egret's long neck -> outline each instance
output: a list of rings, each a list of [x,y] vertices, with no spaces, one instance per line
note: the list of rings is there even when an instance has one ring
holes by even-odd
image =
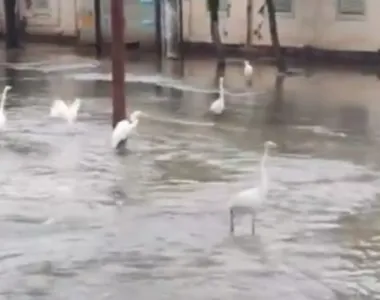
[[[266,169],[265,165],[267,160],[268,154],[268,148],[266,147],[264,151],[264,152],[263,156],[261,160],[260,168],[261,186],[260,184],[261,191],[262,193],[266,193],[268,188],[268,178]]]
[[[134,128],[137,126],[139,121],[138,118],[134,118],[131,123],[131,126]]]
[[[80,103],[78,100],[76,100],[70,104],[67,105],[67,106],[71,113],[76,114],[79,109]]]
[[[1,113],[4,109],[5,102],[7,94],[7,90],[5,88],[4,90],[1,97],[0,108]]]

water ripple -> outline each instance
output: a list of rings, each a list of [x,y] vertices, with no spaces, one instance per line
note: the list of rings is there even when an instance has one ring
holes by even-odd
[[[74,73],[74,68],[91,67],[92,61],[75,60],[70,56],[59,59],[59,64],[50,62],[22,63],[10,67],[21,69],[38,70],[39,74],[30,73],[30,77],[39,79],[40,89],[31,81],[16,81],[15,92],[9,100],[8,112],[9,126],[1,135],[0,148],[2,171],[0,175],[0,233],[4,241],[0,247],[0,295],[5,298],[124,299],[127,293],[137,299],[253,299],[324,299],[379,298],[380,290],[377,278],[380,261],[379,201],[380,174],[377,148],[372,143],[359,143],[350,135],[344,136],[338,133],[351,132],[337,110],[317,106],[323,113],[325,123],[316,128],[303,127],[301,120],[308,110],[317,115],[312,99],[302,96],[302,104],[287,105],[299,94],[292,91],[293,85],[288,86],[283,106],[296,113],[277,113],[284,118],[283,123],[273,124],[269,103],[250,111],[248,103],[231,102],[231,115],[238,111],[238,117],[212,122],[199,113],[198,99],[215,92],[215,87],[199,88],[168,76],[127,74],[126,80],[190,91],[192,95],[185,94],[181,112],[174,112],[163,105],[170,97],[153,102],[158,96],[146,97],[151,91],[128,91],[129,107],[143,110],[148,115],[141,119],[137,135],[130,139],[125,155],[115,155],[109,144],[111,128],[108,120],[111,112],[106,89],[93,80],[108,80],[109,74],[94,73]],[[258,185],[263,140],[275,140],[280,146],[272,152],[267,166],[271,189],[266,202],[257,217],[257,235],[252,238],[245,219],[239,220],[237,237],[230,237],[228,230],[227,201],[239,190]],[[67,98],[83,94],[83,108],[75,125],[69,127],[65,122],[48,119],[49,106],[58,89]],[[238,90],[231,87],[229,96],[257,95],[254,91]],[[293,83],[300,81],[304,87],[308,79],[292,77]],[[241,75],[239,71],[232,71],[231,83]],[[53,76],[44,76],[41,72],[56,72]],[[259,81],[258,88],[266,91]]]

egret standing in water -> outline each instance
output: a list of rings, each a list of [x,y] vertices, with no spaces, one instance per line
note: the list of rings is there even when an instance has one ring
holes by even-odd
[[[117,149],[135,132],[139,121],[139,117],[142,115],[142,111],[134,111],[130,116],[130,121],[126,119],[119,121],[115,127],[112,133],[111,143],[113,148]]]
[[[0,130],[4,129],[4,128],[6,124],[6,115],[4,109],[5,111],[5,103],[8,91],[12,89],[12,87],[8,85],[4,88],[1,98],[0,109]]]
[[[70,124],[74,122],[76,120],[79,109],[81,104],[81,100],[77,97],[71,104],[67,104],[62,100],[55,100],[52,105],[50,111],[50,116],[53,117],[61,118],[67,120]]]
[[[253,73],[253,68],[249,61],[247,60],[245,60],[244,63],[244,75],[247,80],[252,78]]]
[[[224,77],[220,77],[219,80],[219,93],[220,95],[218,99],[213,102],[210,106],[209,111],[214,114],[216,115],[220,115],[224,112],[225,108],[224,93]]]
[[[266,141],[264,144],[264,153],[261,160],[260,167],[260,185],[257,187],[244,190],[240,192],[233,198],[229,204],[230,222],[230,232],[233,233],[234,231],[234,218],[236,214],[244,215],[249,214],[252,218],[252,235],[255,231],[255,218],[257,210],[262,206],[266,199],[268,191],[268,179],[265,165],[268,156],[268,152],[270,148],[276,148],[277,146],[274,142],[270,141]]]

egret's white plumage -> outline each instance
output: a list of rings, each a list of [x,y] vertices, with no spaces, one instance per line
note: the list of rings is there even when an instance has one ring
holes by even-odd
[[[218,99],[216,100],[211,104],[209,109],[210,111],[211,112],[216,115],[219,115],[223,113],[225,109],[224,92],[224,79],[225,78],[221,77],[219,79],[219,91],[220,95]]]
[[[252,65],[248,62],[250,61],[245,60],[244,63],[244,77],[245,75],[246,79],[250,79],[252,77],[253,73],[253,69]]]
[[[278,147],[275,143],[271,141],[266,141],[264,144],[264,153],[261,160],[260,167],[260,185],[257,187],[244,190],[235,195],[232,199],[229,204],[230,218],[230,230],[233,234],[234,230],[234,216],[238,214],[242,215],[247,214],[251,215],[252,219],[252,233],[254,233],[254,221],[255,215],[257,211],[261,206],[265,202],[268,190],[268,179],[265,165],[268,155],[268,149]]]
[[[8,92],[12,87],[8,85],[4,88],[1,98],[0,107],[0,129],[4,129],[6,122],[5,105],[6,97]]]
[[[135,131],[139,121],[139,117],[141,116],[142,112],[140,111],[134,111],[130,116],[130,121],[126,119],[119,121],[115,127],[112,133],[111,143],[113,148],[118,148],[120,144],[128,139]]]
[[[52,105],[50,111],[50,116],[52,117],[61,118],[66,120],[70,123],[72,123],[76,120],[79,109],[81,104],[81,100],[77,97],[71,104],[67,104],[62,100],[55,100]]]

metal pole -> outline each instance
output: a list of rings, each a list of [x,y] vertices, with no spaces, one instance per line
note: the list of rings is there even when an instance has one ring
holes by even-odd
[[[111,0],[111,19],[112,41],[112,89],[113,111],[113,119],[112,117],[113,128],[121,120],[125,118],[125,114],[126,106],[125,102],[124,79],[124,10],[124,4],[123,0]]]
[[[102,53],[102,45],[103,43],[101,25],[101,11],[100,0],[94,0],[94,4],[95,22],[95,43],[96,53],[97,57],[100,57]]]

